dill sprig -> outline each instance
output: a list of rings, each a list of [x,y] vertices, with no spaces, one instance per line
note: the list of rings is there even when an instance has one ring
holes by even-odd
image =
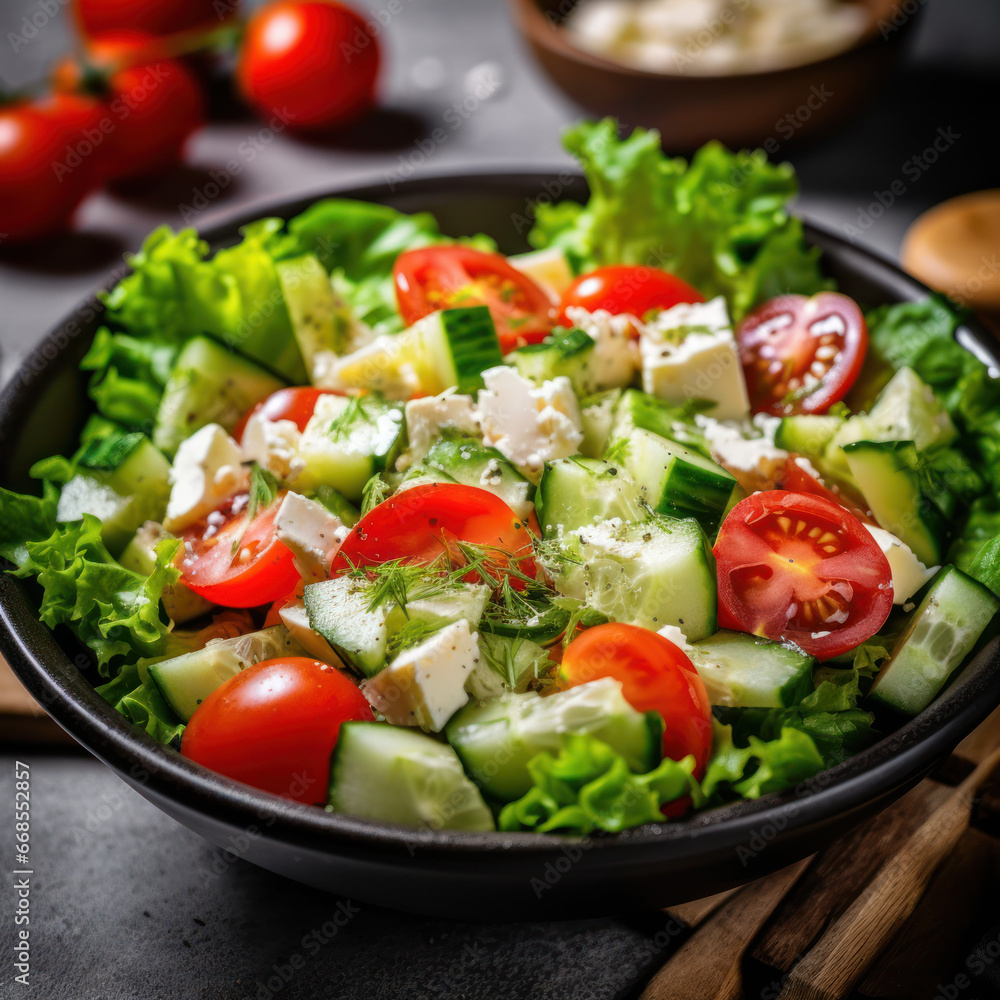
[[[362,518],[380,504],[391,494],[392,488],[379,473],[369,479],[363,488],[361,511]]]
[[[440,622],[431,622],[415,619],[408,621],[396,632],[389,637],[387,643],[387,651],[390,660],[395,658],[400,652],[419,645],[443,628]]]
[[[270,506],[275,500],[279,491],[277,478],[255,461],[251,467],[249,481],[249,495],[243,521],[243,529],[231,545],[231,558],[235,558],[240,551],[245,533],[259,512]]]

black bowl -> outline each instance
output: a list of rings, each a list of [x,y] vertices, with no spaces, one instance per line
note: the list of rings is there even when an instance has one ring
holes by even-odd
[[[467,834],[408,830],[341,816],[283,800],[211,773],[150,739],[101,700],[73,663],[73,647],[41,624],[23,587],[6,573],[0,579],[0,648],[29,690],[64,729],[163,811],[236,856],[310,885],[392,908],[465,919],[584,917],[662,906],[710,894],[769,873],[819,850],[916,784],[1000,703],[1000,656],[996,639],[928,710],[862,753],[790,792],[612,836],[578,840],[522,834]],[[86,410],[85,380],[76,367],[100,320],[100,305],[92,298],[61,324],[33,352],[0,396],[0,483],[24,490],[31,461],[72,447]],[[532,204],[540,198],[585,197],[583,179],[569,175],[508,174],[438,178],[336,192],[340,195],[387,203],[407,211],[430,210],[454,236],[486,230],[508,251],[524,250]],[[918,299],[928,290],[887,262],[828,233],[807,226],[808,239],[823,249],[825,266],[844,291],[867,304]],[[236,242],[238,226],[267,213],[290,218],[316,199],[312,197],[250,210],[204,233],[213,246]],[[1000,353],[984,329],[969,323],[959,334],[962,343],[993,367],[1000,368]]]

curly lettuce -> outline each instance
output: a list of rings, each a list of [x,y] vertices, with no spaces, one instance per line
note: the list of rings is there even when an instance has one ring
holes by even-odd
[[[619,138],[617,124],[611,118],[596,122],[583,122],[565,132],[563,145],[581,161],[592,193],[585,206],[570,202],[536,206],[536,224],[528,237],[534,246],[562,248],[578,272],[609,263],[661,267],[691,284],[708,298],[723,295],[736,322],[757,303],[785,291],[809,294],[832,286],[819,272],[819,250],[806,246],[800,221],[788,214],[787,207],[798,191],[794,169],[788,164],[772,165],[762,150],[731,152],[715,141],[703,146],[689,162],[663,155],[658,132],[637,128],[626,138]]]

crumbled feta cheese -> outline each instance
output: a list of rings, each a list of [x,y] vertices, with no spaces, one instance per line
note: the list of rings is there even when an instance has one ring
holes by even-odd
[[[448,428],[476,436],[480,434],[478,417],[472,397],[449,389],[439,395],[410,400],[404,405],[409,443],[409,453],[412,461],[420,461],[427,453],[442,429]]]
[[[682,303],[662,312],[651,322],[640,327],[640,349],[644,391],[677,405],[693,399],[705,399],[716,403],[711,416],[720,420],[744,418],[749,413],[749,400],[735,339],[733,335],[724,299],[720,296],[706,303]]]
[[[677,626],[672,624],[668,624],[657,630],[657,634],[665,638],[680,649],[683,653],[688,653],[691,648],[683,631]]]
[[[569,307],[566,314],[576,328],[583,330],[595,341],[595,348],[590,365],[592,384],[588,387],[588,391],[627,387],[631,384],[639,365],[639,349],[632,334],[643,326],[635,317],[627,314],[614,315],[604,310],[598,310],[592,313],[581,307]]]
[[[293,492],[288,492],[279,506],[274,522],[277,538],[292,551],[296,567],[307,583],[327,579],[333,558],[349,531],[341,521],[321,504]]]
[[[495,447],[514,464],[535,472],[539,472],[546,461],[576,454],[583,439],[581,418],[578,403],[570,381],[564,376],[545,381],[538,388],[509,367],[499,366],[482,373],[486,388],[479,392],[478,403],[485,443]]]
[[[465,689],[466,680],[479,661],[478,633],[470,630],[469,622],[463,619],[441,629],[422,643],[400,653],[390,665],[362,684],[361,689],[374,708],[383,714],[390,723],[405,726],[418,726],[433,732],[439,732],[455,712],[467,703],[469,696]]]
[[[773,442],[774,425],[767,421],[720,421],[703,414],[697,414],[694,421],[702,431],[713,458],[736,477],[744,488],[754,490],[773,488],[785,466],[789,453],[775,446]]]
[[[880,527],[864,525],[874,538],[885,555],[889,563],[893,589],[893,604],[905,605],[916,592],[936,574],[940,567],[925,567],[906,543],[890,532]]]
[[[298,454],[298,447],[301,434],[295,422],[284,419],[271,421],[258,412],[248,419],[242,438],[241,444],[245,460],[255,462],[281,480],[292,483],[305,466],[305,462]]]
[[[183,441],[177,451],[169,476],[171,488],[164,525],[168,531],[179,532],[192,525],[213,511],[229,498],[247,487],[248,473],[242,465],[243,455],[238,445],[219,424],[208,424]]]

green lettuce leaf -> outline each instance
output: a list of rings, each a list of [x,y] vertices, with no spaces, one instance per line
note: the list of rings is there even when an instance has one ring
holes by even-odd
[[[170,743],[180,738],[186,725],[178,720],[163,698],[146,669],[148,660],[139,663],[125,664],[117,676],[111,681],[95,688],[96,692],[132,723],[145,731],[154,739],[162,743]]]
[[[613,119],[578,124],[564,135],[564,146],[581,161],[592,193],[587,204],[537,205],[536,224],[529,237],[535,247],[560,247],[579,272],[604,264],[638,264],[659,267],[676,274],[708,297],[724,295],[736,322],[758,302],[786,291],[810,294],[831,286],[819,273],[819,251],[805,246],[801,223],[787,213],[787,206],[797,193],[797,180],[790,164],[771,165],[762,151],[732,153],[714,141],[701,148],[689,164],[681,158],[668,158],[661,152],[659,133],[638,128],[622,140]]]
[[[115,561],[101,541],[101,522],[93,515],[84,515],[81,521],[59,525],[46,538],[24,541],[25,557],[13,573],[20,578],[35,577],[43,591],[39,614],[42,621],[51,627],[66,625],[95,654],[99,673],[109,677],[112,661],[133,662],[140,658],[160,655],[165,648],[169,627],[160,612],[160,600],[164,587],[177,581],[179,574],[173,563],[181,542],[175,539],[166,540],[157,545],[155,569],[148,577],[132,572]]]
[[[534,786],[523,797],[505,806],[500,812],[498,828],[504,831],[531,830],[542,833],[560,831],[584,835],[596,830],[614,832],[663,819],[660,806],[696,791],[697,784],[692,777],[695,761],[690,755],[679,762],[666,759],[648,774],[633,774],[624,758],[604,742],[590,735],[567,734],[557,756],[544,752],[537,755],[527,764]]]
[[[0,556],[20,567],[29,560],[27,544],[49,537],[56,528],[56,512],[59,491],[52,483],[45,483],[42,497],[38,497],[12,492],[0,487]]]

